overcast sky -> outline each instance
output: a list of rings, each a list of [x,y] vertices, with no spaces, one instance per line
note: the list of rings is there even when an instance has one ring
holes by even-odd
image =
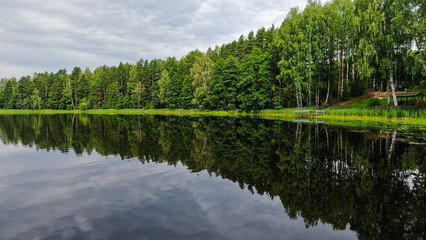
[[[198,49],[204,52],[210,47],[237,40],[239,36],[262,27],[269,28],[273,23],[279,27],[290,8],[296,6],[303,8],[306,4],[307,0],[165,0],[92,0],[88,1],[78,0],[2,0],[0,11],[0,78],[16,76],[31,75],[35,72],[55,72],[65,67],[69,72],[76,66],[93,70],[100,65],[118,65],[119,61],[134,63],[142,58],[147,59],[173,57],[180,58],[192,50]]]

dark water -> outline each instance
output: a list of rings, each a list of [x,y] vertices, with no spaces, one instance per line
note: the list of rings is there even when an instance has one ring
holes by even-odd
[[[423,144],[424,133],[416,128],[409,131],[341,128],[331,126],[245,118],[186,117],[53,115],[0,116],[0,234],[0,239],[425,239],[426,220],[425,193],[426,149]]]

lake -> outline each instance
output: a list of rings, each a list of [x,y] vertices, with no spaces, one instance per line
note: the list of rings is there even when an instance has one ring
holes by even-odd
[[[407,129],[346,127],[331,126],[323,124],[249,118],[103,115],[0,115],[0,239],[426,239],[426,194],[425,181],[426,165],[425,130],[414,126]]]

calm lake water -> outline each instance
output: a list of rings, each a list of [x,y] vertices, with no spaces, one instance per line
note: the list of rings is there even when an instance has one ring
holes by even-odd
[[[80,115],[40,115],[10,116],[0,115],[0,239],[426,239],[426,193],[425,189],[426,155],[424,130],[413,127],[409,130],[344,128],[318,124],[309,124],[247,118],[136,116]]]

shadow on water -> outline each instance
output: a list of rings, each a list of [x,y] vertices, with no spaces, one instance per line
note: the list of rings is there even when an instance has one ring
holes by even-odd
[[[396,130],[382,132],[374,129],[361,131],[318,124],[309,124],[246,118],[146,116],[75,115],[22,115],[16,116],[0,116],[0,136],[4,144],[22,144],[40,149],[67,151],[72,148],[77,154],[95,151],[102,155],[118,155],[123,159],[136,158],[143,162],[166,162],[172,166],[180,162],[193,172],[204,170],[239,184],[240,188],[246,188],[255,193],[280,199],[286,213],[292,218],[302,217],[307,227],[315,226],[319,223],[329,223],[336,229],[345,229],[347,225],[358,234],[358,239],[425,239],[426,214],[425,199],[426,150],[421,139],[414,139],[408,132],[400,133]],[[406,134],[411,136],[408,142]]]

